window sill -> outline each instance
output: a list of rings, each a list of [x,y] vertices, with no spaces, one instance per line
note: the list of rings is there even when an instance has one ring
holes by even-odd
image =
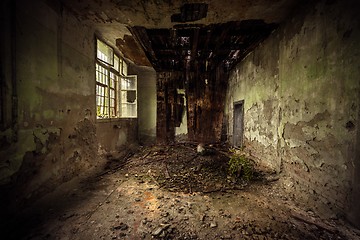
[[[116,122],[124,120],[134,120],[138,118],[136,117],[122,117],[118,118],[112,118],[100,119],[96,119],[96,122],[99,123],[115,122]]]

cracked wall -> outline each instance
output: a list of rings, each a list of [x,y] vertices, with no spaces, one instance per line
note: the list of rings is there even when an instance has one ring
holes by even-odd
[[[296,15],[276,31],[265,41],[242,61],[231,74],[225,112],[228,119],[228,130],[229,142],[232,138],[233,101],[245,100],[244,130],[245,146],[261,163],[277,171],[282,171],[293,178],[300,197],[306,200],[314,199],[315,205],[323,204],[333,211],[342,214],[352,212],[353,206],[352,201],[358,190],[355,180],[359,174],[359,158],[356,153],[359,144],[356,139],[359,129],[358,123],[359,119],[360,73],[360,17],[353,8],[355,1],[321,1],[299,9]]]
[[[8,110],[4,113],[9,120],[1,122],[0,143],[0,185],[16,187],[15,200],[35,198],[53,189],[61,183],[69,180],[101,162],[98,157],[98,151],[99,145],[109,152],[118,149],[129,143],[137,141],[137,119],[122,119],[110,121],[96,121],[95,110],[95,47],[94,34],[96,29],[80,21],[60,5],[48,5],[42,1],[6,1],[2,3],[6,12],[4,25],[8,28],[6,45],[1,48],[6,54],[0,58],[4,64],[1,69],[1,84],[5,86],[6,109],[12,108],[15,114]],[[5,50],[14,46],[11,52]]]
[[[228,138],[232,143],[233,121],[232,123],[234,102],[244,100],[244,145],[252,154],[256,158],[261,159],[266,155],[268,160],[264,162],[265,165],[278,171],[280,168],[280,163],[277,151],[276,152],[279,137],[278,136],[279,116],[280,112],[279,105],[279,85],[278,81],[279,75],[277,61],[273,61],[278,57],[278,51],[273,51],[271,55],[259,50],[256,50],[246,58],[242,63],[237,66],[230,76],[227,96],[225,114],[229,117],[228,132]],[[261,47],[272,49],[277,49],[277,38],[272,37],[265,41]]]

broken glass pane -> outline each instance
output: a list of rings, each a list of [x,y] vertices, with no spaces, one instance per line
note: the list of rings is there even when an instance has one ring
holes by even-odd
[[[127,92],[127,102],[130,103],[134,103],[136,99],[136,91],[132,90],[128,91]]]

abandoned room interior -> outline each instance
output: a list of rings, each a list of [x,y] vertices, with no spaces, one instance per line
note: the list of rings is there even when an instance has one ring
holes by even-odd
[[[353,0],[81,0],[2,0],[1,4],[0,93],[0,208],[1,239],[360,239],[360,1]]]

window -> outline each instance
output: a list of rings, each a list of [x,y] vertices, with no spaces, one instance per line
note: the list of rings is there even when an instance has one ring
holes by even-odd
[[[96,59],[96,107],[97,119],[104,119],[124,117],[127,118],[137,118],[137,75],[127,76],[127,65],[124,60],[114,53],[114,49],[98,39],[97,39],[96,44],[97,48]]]
[[[97,63],[96,64],[96,96],[97,114],[97,118],[108,118],[109,116],[109,101],[108,95],[109,91],[108,80],[108,70]]]
[[[102,61],[110,65],[113,65],[114,59],[113,49],[98,39],[97,40],[97,59]]]
[[[137,117],[137,103],[136,105],[137,94],[136,90],[137,88],[137,77],[135,74],[134,76],[130,76],[124,77],[121,78],[121,112],[123,117]]]

